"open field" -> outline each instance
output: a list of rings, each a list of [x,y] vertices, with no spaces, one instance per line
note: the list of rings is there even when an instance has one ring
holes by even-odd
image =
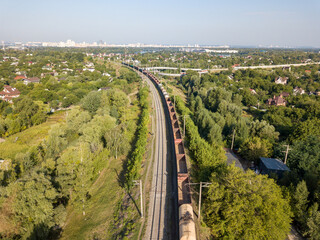
[[[56,124],[56,123],[64,121],[65,117],[65,113],[64,111],[58,112],[49,117],[46,122],[42,123],[42,124],[31,127],[21,132],[15,134],[6,138],[5,137],[5,142],[0,143],[0,158],[7,159],[13,159],[17,153],[23,152],[21,153],[27,152],[29,148],[38,144],[47,136],[50,129],[52,125]]]
[[[84,217],[81,211],[79,211],[70,206],[67,209],[68,214],[67,219],[61,239],[69,240],[70,239],[108,239],[108,229],[113,218],[114,207],[123,195],[123,189],[119,186],[117,174],[122,170],[122,160],[113,158],[106,161],[108,161],[105,169],[101,173],[99,177],[91,187],[90,192],[91,197],[88,202],[88,206],[86,210],[86,214]]]
[[[137,239],[139,232],[141,222],[138,212],[132,201],[126,193],[122,185],[124,180],[123,177],[123,169],[128,155],[123,155],[117,158],[108,156],[103,158],[104,163],[104,167],[99,176],[91,186],[89,192],[90,196],[87,201],[87,205],[84,216],[81,211],[71,204],[67,208],[67,219],[61,234],[61,239],[65,240],[74,239],[80,240],[89,239],[114,239],[115,231],[125,235],[125,231],[130,232],[130,238]],[[137,127],[137,123],[139,119],[140,109],[138,105],[136,88],[128,97],[131,104],[129,108],[121,119],[126,124],[127,132],[126,132],[128,139],[134,139]],[[132,197],[136,203],[139,199],[137,193],[140,188],[133,188]],[[114,224],[115,220],[118,223]],[[134,224],[134,229],[131,228]],[[133,218],[134,223],[131,222]]]

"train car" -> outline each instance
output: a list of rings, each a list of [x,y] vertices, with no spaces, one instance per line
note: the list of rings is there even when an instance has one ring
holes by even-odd
[[[136,66],[128,65],[131,67],[141,72],[151,80],[156,86],[160,94],[166,103],[166,107],[168,111],[170,118],[174,141],[176,161],[177,163],[177,172],[178,194],[179,220],[179,240],[196,240],[196,232],[194,216],[193,211],[191,193],[190,194],[189,176],[187,168],[186,157],[180,129],[178,119],[175,110],[168,94],[158,79],[151,73]]]
[[[196,232],[194,218],[193,209],[191,205],[189,204],[184,204],[179,207],[179,234],[180,240],[196,240]]]

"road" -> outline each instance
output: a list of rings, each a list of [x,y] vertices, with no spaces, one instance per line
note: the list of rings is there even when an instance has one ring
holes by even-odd
[[[320,62],[309,62],[311,63],[306,63],[292,64],[288,64],[272,65],[255,66],[244,66],[234,67],[233,70],[250,69],[261,69],[259,68],[265,69],[274,68],[291,67],[295,67],[311,65],[316,65],[320,64]]]
[[[173,211],[171,206],[173,202],[172,188],[170,186],[171,177],[169,179],[170,171],[167,169],[170,168],[171,150],[167,140],[169,137],[169,133],[167,130],[167,123],[160,95],[153,83],[148,78],[141,74],[139,74],[149,85],[152,97],[156,123],[155,133],[155,146],[153,160],[153,167],[152,182],[150,192],[146,233],[143,239],[176,239],[176,234],[172,227],[172,211]]]
[[[276,68],[291,67],[295,67],[311,65],[319,65],[320,63],[320,62],[309,62],[307,63],[286,64],[272,65],[252,66],[244,66],[234,67],[233,70],[256,69],[269,69]],[[145,69],[150,70],[176,70],[179,68],[173,67],[148,67]],[[204,69],[194,69],[182,68],[180,69],[185,71],[187,70],[191,70],[199,72],[200,74],[204,74],[209,72],[200,72],[206,70]],[[177,74],[167,73],[158,72],[159,75],[170,76],[177,77],[181,76],[181,74]],[[223,71],[227,71],[230,69],[228,68],[218,68],[214,69],[208,69],[210,73],[211,72]]]

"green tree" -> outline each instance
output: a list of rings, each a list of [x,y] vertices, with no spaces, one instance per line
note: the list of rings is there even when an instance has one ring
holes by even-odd
[[[306,140],[310,135],[319,136],[320,138],[320,119],[314,118],[316,119],[309,119],[305,121],[301,122],[298,122],[295,127],[291,137],[290,138],[292,142],[302,140]]]
[[[83,135],[81,138],[83,142],[90,144],[91,150],[91,151],[95,152],[102,149],[104,145],[104,136],[107,131],[115,127],[115,122],[116,122],[114,118],[110,116],[98,116],[96,115],[90,122],[83,126],[84,127],[80,130]]]
[[[54,125],[49,132],[49,134],[48,138],[45,142],[46,154],[46,158],[51,158],[55,157],[65,148],[67,144],[67,140],[65,138],[65,130],[63,126],[61,125]]]
[[[256,136],[262,139],[266,139],[271,141],[272,142],[278,139],[279,135],[279,133],[275,131],[275,130],[274,126],[270,125],[267,121],[261,120],[263,121],[255,120],[257,121],[252,121],[250,124],[250,128],[251,136]]]
[[[94,91],[87,94],[87,96],[82,99],[81,105],[83,108],[84,109],[88,111],[92,114],[94,114],[98,109],[100,105],[101,101],[101,94],[98,92]]]
[[[291,170],[296,172],[300,178],[306,181],[307,186],[310,193],[310,199],[313,201],[320,201],[320,194],[319,196],[320,190],[320,137],[309,135],[306,140],[295,142],[288,156],[288,165]]]
[[[70,106],[79,102],[79,101],[78,97],[73,94],[69,94],[65,96],[62,101],[62,107],[65,108],[69,107]]]
[[[209,227],[214,238],[221,239],[241,239],[245,240],[256,239],[285,239],[290,230],[291,217],[291,213],[288,202],[282,195],[281,188],[275,184],[274,180],[262,175],[257,175],[252,171],[243,172],[242,170],[233,166],[228,166],[225,171],[213,174],[211,180],[212,184],[210,185],[207,197],[204,203],[204,220]]]
[[[44,173],[38,170],[34,170],[29,174],[27,175],[19,181],[16,182],[11,185],[11,190],[14,195],[14,210],[16,219],[21,223],[21,228],[22,235],[26,238],[36,231],[38,236],[43,239],[47,237],[48,231],[54,224],[53,218],[54,212],[53,203],[57,196],[57,193],[50,180]]]
[[[77,164],[79,163],[79,150],[78,148],[73,146],[74,147],[68,147],[63,153],[60,158],[57,159],[56,176],[56,180],[59,185],[59,190],[61,194],[61,196],[69,200],[72,195],[73,187],[75,183],[76,175]]]
[[[260,157],[269,157],[271,154],[272,145],[268,140],[259,138],[260,137],[253,137],[249,138],[241,145],[240,150],[241,155],[247,160],[250,161],[254,161],[257,163]]]
[[[312,240],[316,240],[320,239],[320,212],[318,209],[318,205],[319,204],[315,203],[309,208],[308,213],[308,219],[306,225],[307,223],[307,231],[305,232],[305,236],[307,236]]]
[[[78,151],[79,149],[78,157],[79,157],[77,166],[75,172],[75,181],[73,189],[72,199],[74,204],[79,207],[82,211],[82,214],[85,215],[87,203],[87,199],[89,194],[89,189],[92,176],[93,173],[92,160],[89,144],[83,143],[79,143]]]
[[[299,182],[293,195],[291,200],[292,202],[292,209],[295,217],[295,221],[296,219],[304,229],[306,222],[307,218],[306,214],[308,206],[308,196],[309,194],[306,183],[305,181],[300,181],[302,182]]]

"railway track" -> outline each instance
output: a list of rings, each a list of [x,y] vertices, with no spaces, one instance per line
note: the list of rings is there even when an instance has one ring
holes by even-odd
[[[145,239],[165,239],[196,240],[196,234],[190,189],[189,183],[190,183],[185,154],[184,146],[177,116],[173,105],[169,96],[158,79],[150,73],[136,66],[122,63],[134,69],[146,80],[150,87],[154,102],[156,117],[156,138],[152,184],[150,194],[150,201],[148,215],[148,220]],[[175,146],[169,152],[175,155],[172,159],[168,158],[167,139]],[[171,175],[175,179],[169,179],[173,182],[168,182],[169,169],[172,170]],[[178,206],[170,209],[169,200],[171,196],[172,203]],[[174,164],[173,163],[168,160],[173,160]],[[179,214],[179,220],[177,217]]]
[[[165,208],[167,189],[167,176],[166,172],[167,160],[167,141],[165,121],[164,111],[161,102],[160,96],[155,87],[149,79],[147,79],[155,104],[156,126],[156,136],[153,172],[152,184],[150,194],[150,203],[149,207],[148,216],[149,221],[147,225],[146,239],[167,239],[167,232],[165,226]]]

